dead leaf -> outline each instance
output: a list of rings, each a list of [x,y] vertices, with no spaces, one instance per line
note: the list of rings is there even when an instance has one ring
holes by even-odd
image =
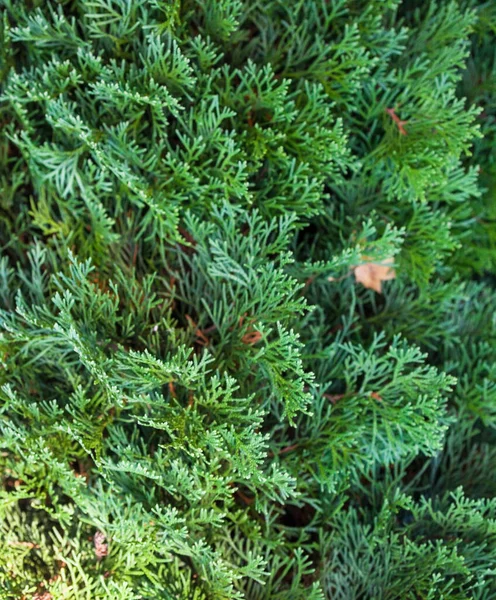
[[[244,335],[241,339],[241,340],[244,344],[251,345],[256,343],[262,339],[262,334],[258,331],[250,331]]]
[[[382,293],[382,282],[385,281],[394,279],[396,275],[395,269],[390,266],[395,263],[393,258],[388,258],[380,263],[375,263],[369,262],[355,267],[354,272],[356,281],[364,286],[377,292],[378,293]]]
[[[95,549],[95,553],[98,560],[100,560],[108,555],[108,544],[104,542],[106,542],[106,537],[103,532],[97,531],[94,536],[93,540]]]
[[[32,542],[20,541],[11,541],[7,542],[9,546],[18,547],[24,547],[30,549],[39,549],[40,547],[39,545]]]
[[[186,314],[185,316],[190,326],[195,329],[195,334],[197,338],[197,343],[200,345],[205,346],[209,345],[210,341],[209,339],[200,328],[199,329],[197,325],[195,322],[190,316]]]
[[[405,130],[404,125],[408,124],[408,121],[402,120],[400,119],[396,113],[394,108],[386,108],[386,111],[390,116],[397,126],[398,129],[400,134],[405,136],[407,135],[407,131]]]
[[[346,397],[346,394],[331,394],[325,393],[324,392],[323,397],[329,400],[332,404],[336,404],[336,402]]]

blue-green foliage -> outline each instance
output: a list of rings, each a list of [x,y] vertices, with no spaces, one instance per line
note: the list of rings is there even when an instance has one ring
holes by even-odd
[[[488,0],[0,0],[0,599],[299,600],[496,599],[496,370],[495,269],[496,9]],[[396,276],[378,294],[355,281],[356,266],[393,260]]]

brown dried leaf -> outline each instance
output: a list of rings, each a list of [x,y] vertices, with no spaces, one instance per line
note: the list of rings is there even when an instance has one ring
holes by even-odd
[[[405,136],[407,135],[407,131],[405,130],[404,125],[408,124],[408,121],[402,120],[400,119],[396,113],[394,108],[386,108],[386,112],[390,115],[392,119],[396,124],[398,128],[400,134]]]
[[[94,536],[93,540],[95,549],[95,553],[98,560],[100,560],[108,555],[108,544],[104,542],[106,542],[106,537],[103,532],[97,531]]]
[[[32,542],[22,541],[7,541],[8,545],[14,547],[24,547],[30,549],[38,549],[41,547],[37,544]]]
[[[355,267],[354,272],[355,278],[357,282],[363,284],[367,289],[372,289],[378,293],[382,293],[382,282],[396,278],[396,270],[390,266],[394,263],[394,258],[389,258],[379,263],[366,263]]]
[[[262,334],[258,331],[250,331],[244,335],[241,339],[241,340],[244,344],[251,345],[256,343],[262,339]]]
[[[346,394],[331,394],[325,393],[324,392],[323,397],[329,400],[332,404],[336,404],[337,401],[341,400],[346,397]]]

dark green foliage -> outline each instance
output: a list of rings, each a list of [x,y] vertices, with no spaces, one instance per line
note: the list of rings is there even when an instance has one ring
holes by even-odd
[[[496,599],[496,320],[494,316],[496,269],[496,10],[492,1],[457,0],[0,0],[0,466],[0,599],[46,600],[111,599],[217,600]],[[379,294],[356,282],[353,272],[358,265],[392,260],[397,274]]]

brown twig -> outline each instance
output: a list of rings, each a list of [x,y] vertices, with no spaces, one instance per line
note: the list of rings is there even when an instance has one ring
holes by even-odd
[[[407,132],[404,127],[408,122],[409,121],[404,121],[400,119],[396,113],[394,108],[385,108],[386,111],[395,123],[396,124],[401,135],[407,136]]]

